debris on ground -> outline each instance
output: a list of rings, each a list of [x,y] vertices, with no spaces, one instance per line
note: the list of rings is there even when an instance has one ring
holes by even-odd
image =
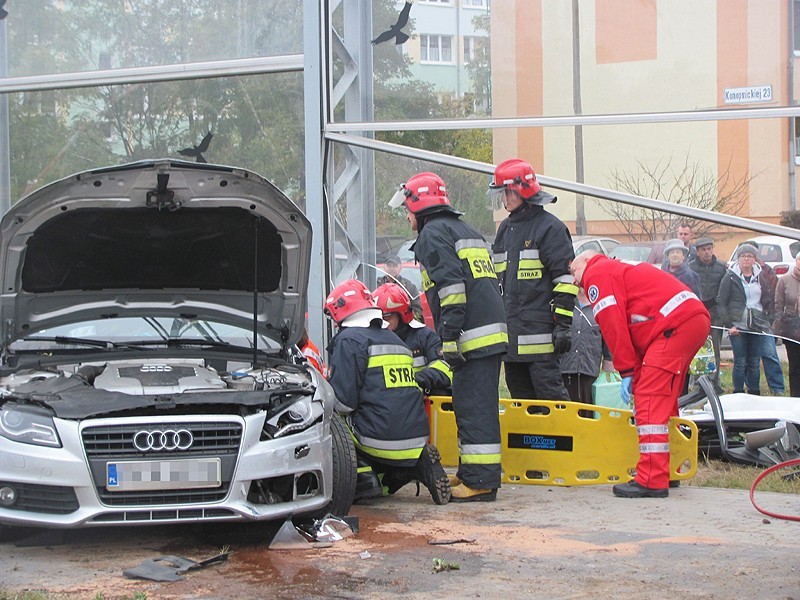
[[[321,519],[305,521],[295,525],[291,519],[286,520],[269,545],[270,550],[287,550],[331,547],[333,541],[339,541],[358,532],[358,517],[348,517],[340,518],[329,514]]]
[[[430,545],[450,545],[462,543],[470,544],[475,543],[476,539],[474,538],[453,538],[451,539],[439,539],[429,540],[428,543]]]
[[[145,560],[136,567],[124,570],[123,575],[129,578],[138,579],[144,579],[162,582],[170,582],[183,580],[181,573],[206,567],[210,565],[226,561],[231,552],[224,548],[220,553],[200,561],[196,561],[183,557],[168,555]]]
[[[433,558],[433,566],[432,573],[438,573],[444,571],[460,570],[460,565],[456,563],[447,562],[442,559],[438,558]]]

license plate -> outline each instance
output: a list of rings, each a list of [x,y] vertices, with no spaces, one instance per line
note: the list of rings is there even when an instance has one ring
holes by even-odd
[[[221,474],[220,458],[212,459],[190,459],[174,460],[110,462],[106,464],[107,480],[106,488],[110,491],[135,491],[204,488],[212,488],[221,486]]]

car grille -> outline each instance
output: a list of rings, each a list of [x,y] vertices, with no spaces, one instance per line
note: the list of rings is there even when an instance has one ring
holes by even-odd
[[[88,459],[122,460],[140,458],[183,458],[200,455],[204,456],[237,455],[242,433],[241,424],[234,422],[176,422],[141,425],[131,424],[119,425],[93,426],[85,428],[81,434]],[[188,429],[194,437],[194,442],[189,450],[161,451],[151,451],[144,454],[133,445],[133,437],[140,430],[164,430]]]
[[[198,509],[181,509],[141,511],[124,511],[99,514],[90,520],[95,523],[113,523],[170,520],[204,520],[237,517],[236,513],[230,509],[220,508],[202,508]]]
[[[90,466],[99,498],[103,504],[110,506],[143,506],[209,503],[223,500],[227,495],[238,455],[242,434],[242,424],[230,421],[200,422],[177,422],[92,426],[84,429],[82,433],[83,444]],[[106,487],[106,463],[120,461],[195,458],[218,457],[221,461],[221,486],[217,488],[151,490],[110,492]],[[140,452],[133,444],[133,436],[141,430],[175,430],[186,429],[191,432],[194,439],[192,446],[186,450]]]
[[[17,510],[51,514],[68,514],[78,510],[79,504],[73,488],[64,486],[53,486],[24,483],[11,483],[10,485],[15,489],[18,495],[17,500],[14,505],[6,508]],[[0,481],[0,487],[7,485]]]

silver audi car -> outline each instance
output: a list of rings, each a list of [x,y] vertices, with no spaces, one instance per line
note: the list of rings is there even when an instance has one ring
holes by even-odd
[[[234,168],[161,159],[90,171],[48,185],[16,203],[0,223],[0,325],[3,331],[0,370],[0,525],[64,527],[192,522],[277,520],[300,515],[347,514],[355,488],[355,454],[350,436],[334,412],[332,387],[313,369],[307,366],[295,347],[304,327],[312,229],[304,214],[274,185],[252,172]]]

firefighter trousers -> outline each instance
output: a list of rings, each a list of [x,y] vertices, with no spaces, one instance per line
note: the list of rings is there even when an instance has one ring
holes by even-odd
[[[641,364],[635,369],[633,383],[633,395],[640,456],[636,469],[636,481],[643,486],[654,489],[668,489],[670,474],[669,466],[670,460],[668,425],[670,417],[678,415],[678,401],[691,360],[707,339],[710,324],[707,314],[699,314],[689,318],[673,329],[667,330],[649,345]]]
[[[501,475],[501,443],[499,417],[499,385],[501,354],[468,359],[466,364],[454,371],[452,379],[453,405],[458,433],[459,455],[459,467],[457,475],[468,487],[475,489],[496,489],[500,487]]]

